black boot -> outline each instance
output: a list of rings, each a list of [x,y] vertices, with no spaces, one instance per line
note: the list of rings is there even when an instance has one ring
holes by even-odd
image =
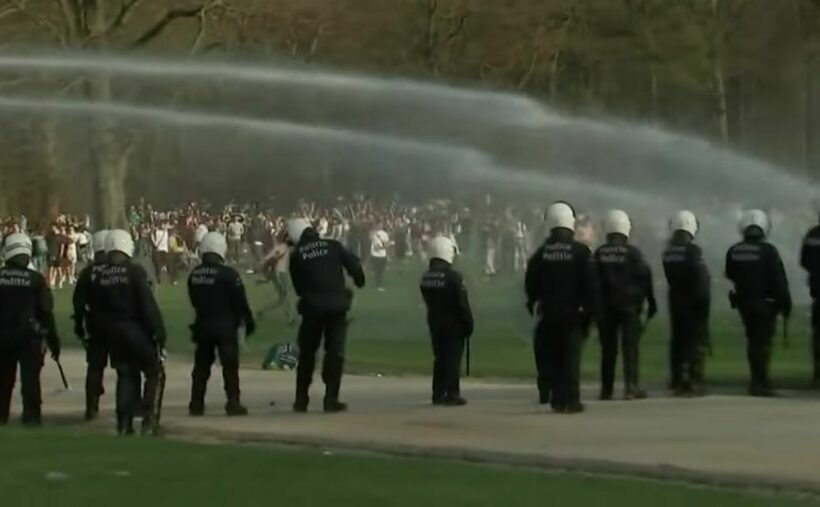
[[[99,412],[99,397],[91,396],[87,398],[86,402],[85,421],[89,422],[94,420],[98,418]]]
[[[336,413],[343,412],[347,411],[347,404],[340,402],[337,400],[332,400],[326,399],[324,402],[324,413]]]
[[[205,410],[204,403],[192,402],[189,405],[189,415],[193,417],[197,417],[205,415]]]
[[[157,426],[155,422],[155,417],[151,414],[147,414],[142,418],[141,429],[141,435],[144,436],[156,435],[158,431]]]
[[[582,413],[586,410],[584,406],[581,402],[574,402],[576,403],[571,403],[565,407],[562,413],[567,414],[577,414]]]
[[[232,402],[228,402],[225,407],[225,411],[227,416],[235,417],[240,416],[245,416],[249,413],[246,407],[245,407],[238,401],[234,401]]]
[[[120,436],[129,436],[134,435],[133,419],[124,417],[118,417],[117,426],[117,434]]]
[[[309,401],[309,397],[301,397],[297,395],[296,399],[293,405],[293,411],[299,413],[305,413],[308,411]]]
[[[444,403],[445,405],[450,407],[463,406],[467,404],[467,401],[459,395],[454,395],[452,396],[448,396]]]

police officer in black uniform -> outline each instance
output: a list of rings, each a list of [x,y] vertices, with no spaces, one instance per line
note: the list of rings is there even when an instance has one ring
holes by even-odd
[[[299,299],[298,310],[302,318],[298,336],[299,352],[299,362],[297,368],[296,393],[293,409],[297,412],[306,412],[309,404],[309,388],[312,380],[317,350],[324,337],[325,349],[322,377],[326,387],[324,402],[324,412],[338,412],[347,410],[346,404],[339,402],[339,395],[343,371],[347,324],[347,315],[352,303],[352,293],[345,285],[345,270],[358,289],[365,285],[365,276],[358,258],[336,241],[321,239],[306,219],[293,219],[287,224],[288,243],[294,246],[290,259],[289,269],[294,288]]]
[[[595,262],[600,286],[601,302],[601,317],[599,323],[599,337],[602,345],[601,372],[602,383],[600,400],[612,400],[619,343],[623,352],[625,399],[643,399],[647,394],[639,387],[639,342],[643,327],[642,318],[644,302],[648,302],[647,321],[658,312],[653,290],[651,270],[639,249],[628,243],[632,223],[627,214],[620,210],[611,210],[603,223],[607,242],[595,252]]]
[[[792,302],[786,273],[778,250],[765,240],[769,230],[769,219],[763,211],[752,210],[745,213],[739,225],[744,240],[729,249],[726,256],[726,276],[734,285],[734,290],[730,295],[731,306],[737,309],[742,319],[747,339],[747,354],[751,375],[749,394],[753,396],[771,397],[775,395],[769,375],[769,366],[773,338],[776,330],[777,315],[781,314],[788,320],[792,309]]]
[[[4,267],[0,268],[0,425],[8,424],[11,399],[16,378],[17,366],[19,362],[23,412],[22,419],[24,424],[30,426],[41,426],[41,398],[40,375],[43,364],[43,340],[44,338],[53,358],[59,360],[60,344],[54,320],[52,295],[43,276],[29,267],[32,251],[32,242],[24,233],[13,233],[5,239],[3,250]]]
[[[529,261],[525,279],[525,287],[528,309],[538,320],[535,331],[534,348],[538,378],[539,400],[541,404],[550,403],[554,412],[567,414],[583,412],[584,408],[580,400],[580,367],[582,342],[589,329],[589,323],[595,316],[597,305],[594,269],[590,249],[574,239],[575,213],[571,206],[563,202],[557,202],[548,209],[546,219],[550,235],[544,244],[537,250]]]
[[[801,251],[801,265],[807,272],[809,276],[809,282],[810,294],[813,300],[811,317],[812,329],[812,349],[813,383],[815,387],[820,388],[820,224],[809,230],[804,239]]]
[[[669,288],[669,302],[671,327],[670,356],[671,379],[670,386],[676,396],[691,396],[703,394],[704,382],[704,363],[706,349],[710,346],[708,329],[711,298],[711,286],[710,275],[699,246],[693,242],[699,228],[697,218],[690,211],[679,211],[670,222],[672,237],[663,255],[663,266]]]
[[[474,323],[467,292],[462,276],[452,266],[457,248],[449,238],[438,236],[432,240],[429,246],[431,258],[428,269],[423,275],[420,286],[422,295],[427,307],[427,321],[431,336],[434,355],[433,384],[432,401],[434,405],[460,406],[467,404],[460,394],[460,367],[465,343],[473,334]]]
[[[75,329],[75,333],[82,343],[86,352],[87,371],[85,388],[86,402],[85,420],[90,421],[96,419],[99,412],[99,400],[104,391],[103,381],[104,377],[104,371],[108,364],[109,352],[109,345],[95,317],[90,310],[90,297],[92,281],[97,279],[102,272],[107,261],[107,255],[105,249],[105,243],[108,233],[107,229],[94,233],[92,240],[94,255],[93,262],[84,268],[79,274],[73,296],[73,302]]]
[[[189,412],[192,416],[204,415],[206,390],[212,367],[218,351],[223,373],[224,387],[227,399],[225,410],[228,416],[246,416],[248,412],[240,401],[239,362],[239,328],[244,325],[247,337],[253,335],[256,327],[239,272],[224,263],[228,247],[224,236],[214,231],[204,236],[200,244],[199,252],[202,257],[202,263],[192,271],[188,280],[189,297],[196,314],[196,320],[192,326],[193,340],[196,345],[195,360],[192,376],[192,388]]]
[[[153,401],[157,395],[160,371],[160,360],[166,337],[164,323],[150,287],[146,270],[131,259],[134,253],[134,244],[129,232],[122,230],[112,230],[106,240],[108,262],[91,287],[90,311],[98,321],[102,334],[108,338],[112,363],[117,371],[117,390],[116,394],[117,432],[122,435],[134,434],[133,420],[138,410],[140,375],[145,377],[144,397],[147,402],[142,422],[142,433],[152,432],[154,425]]]

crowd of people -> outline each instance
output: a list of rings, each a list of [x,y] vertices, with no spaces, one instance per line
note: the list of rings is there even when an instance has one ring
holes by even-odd
[[[127,214],[129,229],[136,242],[136,255],[151,259],[157,283],[177,283],[198,263],[197,248],[206,232],[218,232],[225,235],[228,242],[227,262],[250,273],[258,270],[282,241],[288,218],[298,216],[308,218],[321,237],[341,242],[373,269],[376,289],[385,290],[384,278],[389,263],[414,258],[426,262],[429,241],[438,236],[448,237],[455,243],[460,253],[480,261],[484,274],[490,278],[505,273],[523,273],[528,257],[543,235],[543,209],[496,205],[488,199],[473,207],[457,204],[448,200],[434,200],[413,204],[394,200],[378,204],[365,196],[358,195],[350,197],[339,197],[334,205],[324,206],[306,202],[285,210],[266,208],[256,203],[230,204],[220,207],[201,202],[162,208],[143,201],[130,207]],[[60,215],[47,228],[29,227],[25,216],[4,219],[0,235],[23,231],[32,237],[35,249],[33,262],[37,270],[45,274],[51,288],[60,289],[76,282],[76,266],[89,262],[92,256],[90,218]],[[578,232],[591,244],[596,240],[592,221],[581,218]]]

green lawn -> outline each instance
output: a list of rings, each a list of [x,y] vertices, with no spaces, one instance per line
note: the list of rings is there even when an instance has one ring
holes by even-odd
[[[352,315],[355,319],[349,332],[348,369],[357,372],[394,374],[430,372],[431,358],[423,310],[416,283],[422,269],[415,263],[409,263],[388,275],[388,292],[380,293],[371,288],[359,292]],[[531,378],[534,367],[530,348],[531,322],[524,308],[521,280],[511,277],[490,282],[468,269],[467,277],[477,322],[476,334],[473,339],[472,371],[475,376]],[[712,329],[715,356],[708,361],[707,373],[712,384],[743,386],[746,378],[745,345],[738,317],[725,305],[724,289],[715,289]],[[774,378],[781,385],[804,386],[810,377],[807,308],[797,308],[792,323],[791,347],[785,351],[778,340],[774,355]],[[169,351],[176,354],[191,354],[188,327],[191,317],[184,286],[159,286],[158,295],[170,334]],[[660,316],[649,328],[643,339],[641,351],[642,376],[647,384],[661,385],[667,376],[667,322]],[[295,328],[288,328],[281,313],[273,313],[260,323],[258,332],[247,345],[244,362],[247,367],[258,367],[265,352],[272,343],[295,342]],[[65,342],[76,344],[69,319],[70,290],[57,291],[57,303],[60,328]],[[594,336],[585,344],[583,373],[589,379],[597,378],[599,347]],[[252,280],[247,280],[252,306],[259,308],[273,301],[274,291],[272,285],[258,285]],[[663,293],[658,293],[659,300],[664,301]]]
[[[66,431],[32,431],[0,428],[0,462],[4,463],[0,484],[4,505],[19,507],[116,505],[120,507],[238,506],[247,507],[260,505],[309,506],[317,505],[394,507],[427,505],[468,506],[543,506],[624,507],[757,506],[794,507],[810,503],[786,497],[754,495],[741,492],[620,478],[603,478],[565,473],[553,473],[435,461],[331,454],[318,451],[288,451],[226,445],[200,445],[155,439],[123,438],[73,434]]]

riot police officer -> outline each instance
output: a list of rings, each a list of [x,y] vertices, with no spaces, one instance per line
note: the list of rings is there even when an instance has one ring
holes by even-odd
[[[148,277],[144,269],[131,259],[134,253],[134,243],[129,233],[123,230],[112,230],[106,239],[107,263],[91,286],[90,310],[99,324],[102,334],[108,338],[112,363],[117,371],[117,390],[116,394],[117,432],[122,435],[134,434],[133,421],[137,410],[140,375],[145,376],[145,388],[144,395],[146,403],[141,430],[146,433],[155,429],[153,400],[157,397],[160,372],[160,360],[166,337],[163,320],[148,282]]]
[[[751,374],[749,395],[768,397],[775,395],[769,375],[769,367],[772,343],[776,328],[777,315],[781,314],[788,320],[792,309],[792,302],[787,278],[781,258],[776,247],[766,241],[769,230],[769,221],[766,214],[759,210],[751,210],[743,214],[739,227],[744,239],[730,248],[726,256],[726,276],[735,286],[729,297],[732,307],[737,309],[744,325],[747,341],[747,357]]]
[[[663,255],[663,266],[669,289],[669,301],[671,332],[670,348],[671,388],[676,396],[691,396],[703,393],[705,351],[710,346],[708,329],[711,298],[710,290],[711,286],[710,275],[703,258],[701,248],[693,242],[699,227],[697,219],[693,213],[684,210],[676,213],[670,221],[671,239]]]
[[[107,339],[102,332],[95,316],[90,312],[90,295],[92,283],[100,276],[107,262],[107,255],[105,249],[105,242],[109,231],[102,230],[95,233],[92,238],[92,244],[94,252],[93,262],[84,268],[79,274],[73,296],[73,307],[74,311],[75,333],[84,346],[86,353],[87,370],[85,387],[86,403],[85,419],[89,421],[96,419],[99,412],[99,400],[104,391],[103,382],[105,369],[108,364],[109,348]]]
[[[556,413],[578,413],[584,411],[584,407],[580,400],[580,367],[582,342],[589,329],[589,321],[595,317],[597,302],[592,255],[588,247],[574,239],[575,221],[575,212],[569,204],[557,201],[547,209],[546,222],[551,234],[529,260],[525,278],[525,287],[528,309],[538,320],[535,331],[534,344],[535,361],[538,374],[537,382],[540,404],[549,404]]]
[[[19,362],[23,409],[22,420],[25,425],[37,426],[41,424],[41,398],[40,375],[43,364],[43,338],[56,361],[60,358],[60,341],[58,337],[53,312],[53,299],[44,277],[39,273],[29,268],[33,248],[31,240],[24,233],[13,233],[5,238],[3,249],[3,260],[5,264],[0,270],[0,425],[8,424],[12,393],[16,379],[17,366]]]
[[[427,308],[427,320],[432,342],[434,357],[432,401],[434,405],[460,406],[467,404],[460,394],[460,367],[466,340],[472,336],[474,324],[467,291],[462,277],[452,266],[456,251],[455,244],[448,238],[439,235],[431,241],[429,246],[430,254],[429,268],[423,275],[420,286],[421,292]]]
[[[803,241],[801,252],[801,265],[807,272],[809,276],[809,282],[810,294],[813,300],[811,316],[812,330],[812,349],[813,383],[814,387],[820,387],[820,224],[808,231]]]
[[[625,399],[643,399],[647,394],[639,387],[639,342],[643,327],[642,318],[644,303],[648,302],[647,321],[657,313],[657,306],[654,294],[651,270],[640,250],[628,242],[631,231],[631,222],[628,215],[620,210],[611,210],[603,222],[607,241],[594,253],[601,297],[601,314],[599,322],[599,336],[602,348],[601,365],[601,387],[600,400],[612,400],[619,341],[623,354]]]
[[[306,412],[309,404],[309,389],[312,379],[318,347],[324,338],[325,350],[322,377],[326,387],[324,402],[324,412],[338,412],[347,410],[347,406],[339,401],[339,396],[343,371],[347,324],[347,315],[352,303],[352,293],[345,285],[345,271],[350,276],[358,289],[365,285],[365,276],[359,259],[336,241],[321,238],[306,219],[298,218],[290,221],[287,226],[288,242],[293,248],[290,259],[289,269],[294,289],[299,299],[297,308],[302,318],[298,336],[299,352],[299,362],[297,368],[296,393],[293,409],[297,412]]]
[[[255,321],[249,306],[244,286],[239,274],[234,268],[224,265],[228,247],[225,237],[216,231],[205,235],[200,243],[199,252],[203,262],[191,272],[188,281],[188,294],[196,315],[194,323],[191,327],[193,340],[196,345],[195,360],[192,376],[192,388],[189,412],[192,416],[204,415],[206,390],[212,367],[218,352],[223,372],[224,387],[227,399],[225,410],[228,416],[246,416],[248,412],[240,401],[239,364],[239,328],[245,326],[246,336],[254,335]]]

